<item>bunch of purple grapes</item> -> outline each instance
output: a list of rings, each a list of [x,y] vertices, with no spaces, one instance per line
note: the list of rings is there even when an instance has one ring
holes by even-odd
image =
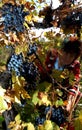
[[[7,63],[7,67],[8,71],[12,72],[13,70],[15,72],[17,76],[21,76],[21,73],[20,72],[23,66],[23,61],[24,63],[23,58],[23,56],[21,52],[20,54],[16,55],[17,54],[13,54],[9,59]]]
[[[37,125],[41,125],[45,122],[46,118],[46,115],[50,113],[50,114],[49,117],[50,115],[50,119],[53,123],[54,122],[59,126],[61,126],[65,121],[66,123],[66,118],[64,113],[64,109],[63,111],[62,107],[57,107],[59,108],[49,106],[45,106],[43,105],[39,107],[39,110],[40,116],[37,117],[35,121],[36,126]]]
[[[3,19],[4,30],[6,33],[10,31],[21,32],[25,31],[24,30],[24,25],[23,24],[25,20],[25,16],[29,14],[29,12],[25,12],[24,9],[24,5],[15,5],[17,4],[13,5],[10,3],[5,3],[2,7],[1,11],[2,13],[2,17],[4,20]]]
[[[28,62],[24,62],[23,65],[21,72],[21,76],[23,76],[29,84],[35,84],[37,81],[39,76],[39,72],[37,66],[34,66],[36,65],[32,62],[26,61]]]
[[[36,84],[36,83],[39,78],[39,72],[37,66],[34,66],[36,65],[32,62],[30,62],[27,60],[25,61],[23,56],[21,52],[20,54],[16,55],[17,54],[13,54],[10,58],[7,63],[7,67],[8,71],[12,72],[13,70],[17,76],[21,76],[25,78],[26,81],[30,84]]]
[[[62,107],[57,107],[59,108],[52,108],[52,111],[51,120],[57,124],[58,126],[62,126],[60,125],[63,124],[66,120],[64,113],[64,109],[63,111]]]

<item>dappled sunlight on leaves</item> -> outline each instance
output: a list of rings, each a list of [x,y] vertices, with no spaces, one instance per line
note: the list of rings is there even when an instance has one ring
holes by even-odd
[[[13,120],[9,119],[9,124],[10,125],[6,124],[9,129],[14,130],[70,130],[74,129],[75,130],[82,130],[82,110],[78,110],[78,115],[75,109],[79,109],[76,107],[82,96],[79,89],[76,94],[75,99],[73,95],[73,101],[69,98],[70,92],[70,88],[76,87],[77,90],[77,86],[82,89],[81,85],[78,85],[78,83],[75,79],[75,77],[72,66],[63,66],[61,71],[61,68],[56,69],[54,64],[51,66],[51,64],[46,64],[46,57],[49,51],[56,49],[58,56],[61,52],[62,43],[64,39],[65,39],[69,36],[69,40],[74,41],[74,36],[77,35],[78,39],[82,39],[82,26],[81,28],[82,19],[80,20],[81,16],[82,18],[81,8],[79,8],[80,3],[78,1],[78,5],[76,5],[75,1],[64,0],[60,0],[61,4],[54,10],[53,6],[54,1],[40,0],[1,0],[0,3],[0,73],[2,74],[7,70],[11,76],[9,82],[5,88],[4,81],[6,84],[8,79],[5,80],[6,75],[4,74],[0,79],[0,115],[3,115],[3,112],[10,111],[13,107],[17,112]],[[48,59],[51,63],[56,62],[56,58],[53,62],[53,57],[55,53],[53,50],[53,56],[51,51]],[[71,110],[68,113],[67,107],[71,101],[74,103],[70,106]],[[53,69],[49,72],[46,66],[51,67]],[[81,63],[82,56],[78,59]],[[82,75],[81,80],[79,84],[82,83]],[[72,33],[73,37],[69,35]],[[7,8],[8,12],[4,9]],[[15,14],[16,18],[14,20]],[[4,25],[6,30],[5,32]]]
[[[23,87],[24,87],[25,81],[24,83],[24,78],[20,77],[16,77],[14,76],[13,75],[12,80],[14,84],[13,85],[14,97],[15,95],[18,99],[19,101],[21,97],[19,96],[22,96],[24,98],[30,98],[29,94],[27,93]]]

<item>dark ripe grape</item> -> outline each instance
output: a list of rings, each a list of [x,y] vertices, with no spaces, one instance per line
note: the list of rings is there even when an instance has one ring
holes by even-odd
[[[24,10],[24,5],[20,5],[16,6],[18,5],[13,5],[10,3],[5,3],[2,7],[2,16],[4,19],[3,23],[4,27],[4,31],[6,32],[10,31],[23,32],[24,30],[24,25],[23,25],[25,18],[25,16],[29,14],[29,12],[22,11]]]
[[[27,53],[28,57],[29,56],[33,54],[37,51],[37,47],[36,43],[32,43],[34,44],[30,44],[29,47],[29,51]]]

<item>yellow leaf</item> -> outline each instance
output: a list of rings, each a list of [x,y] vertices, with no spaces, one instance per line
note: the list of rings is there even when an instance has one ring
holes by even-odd
[[[0,85],[0,96],[4,96],[4,94],[6,91],[7,90],[3,89]]]
[[[12,78],[12,82],[18,84],[18,86],[19,86],[23,87],[25,83],[25,79],[22,77],[14,76],[13,74]]]
[[[31,14],[25,17],[25,21],[29,22],[33,20],[32,19],[33,16]]]
[[[8,124],[8,128],[10,128],[14,127],[15,123],[15,121],[11,121],[9,125]]]
[[[15,96],[15,102],[19,104],[21,104],[20,100]]]
[[[14,87],[15,95],[18,100],[20,100],[20,95],[24,98],[30,98],[29,94],[28,94],[26,90],[25,92],[25,89],[17,84],[15,84]]]
[[[64,75],[60,75],[61,78],[64,79],[65,79],[65,76]]]
[[[20,121],[20,114],[18,114],[15,118],[16,123],[19,119]]]
[[[24,43],[20,45],[17,45],[15,48],[15,52],[16,54],[20,54],[22,51],[22,54],[25,54],[27,51],[27,45],[28,44]],[[22,42],[25,42],[25,40],[23,36],[22,37],[21,35],[20,40],[22,39]]]
[[[39,105],[43,104],[50,105],[51,103],[48,99],[47,95],[45,93],[40,101],[39,99]]]
[[[19,0],[20,4],[25,4],[26,2],[26,0]]]
[[[13,96],[14,94],[15,102],[21,103],[20,102],[20,96],[22,96],[22,98],[30,98],[29,94],[27,92],[24,88],[25,84],[25,79],[22,77],[14,76],[13,75],[12,80],[14,84],[12,86],[14,91]]]
[[[8,106],[6,101],[5,101],[3,96],[0,96],[0,113],[1,113],[8,109]]]
[[[19,86],[22,86],[21,78],[17,76],[16,77],[16,81]]]
[[[53,130],[53,126],[50,120],[46,120],[43,125],[44,129],[45,130]]]
[[[27,23],[25,22],[24,21],[24,26],[29,29],[29,27]]]
[[[22,123],[23,128],[24,127],[27,127],[28,125],[28,123]]]
[[[9,2],[13,4],[16,2],[13,0],[2,0],[3,3],[8,3]]]
[[[44,130],[44,129],[43,125],[39,125],[38,128],[38,130]]]
[[[16,81],[16,76],[14,75],[12,75],[12,83],[15,83]]]
[[[32,123],[28,123],[28,125],[27,129],[30,130],[35,130],[34,125]]]
[[[1,1],[0,3],[0,7],[2,7],[3,3]]]

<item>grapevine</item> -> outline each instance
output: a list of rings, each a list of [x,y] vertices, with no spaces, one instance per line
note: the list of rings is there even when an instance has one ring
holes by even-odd
[[[37,3],[33,0],[29,1],[23,0],[12,0],[8,1],[6,0],[2,0],[0,6],[0,60],[1,58],[0,67],[0,114],[2,119],[1,124],[3,128],[5,122],[5,130],[9,128],[11,130],[15,129],[24,130],[70,130],[76,130],[79,122],[79,126],[80,125],[78,130],[81,130],[80,127],[82,124],[82,111],[77,112],[78,108],[78,104],[82,98],[82,94],[80,90],[81,86],[80,84],[81,76],[81,69],[80,65],[82,56],[81,50],[82,51],[81,31],[82,27],[82,17],[81,8],[79,7],[80,3],[77,2],[76,6],[76,0],[60,0],[60,5],[57,9],[53,9],[52,6],[53,2],[51,2],[49,6],[45,1],[41,0],[37,0]],[[43,29],[41,35],[35,37],[36,33],[36,28],[38,28],[37,30],[39,33],[39,29]],[[42,9],[37,4],[44,4],[45,5]],[[54,29],[59,29],[59,32],[55,33]],[[39,24],[39,18],[44,19]],[[68,59],[71,54],[70,63]],[[63,62],[63,56],[66,56],[64,60]],[[34,32],[31,32],[33,28]],[[70,53],[70,55],[66,54]]]

